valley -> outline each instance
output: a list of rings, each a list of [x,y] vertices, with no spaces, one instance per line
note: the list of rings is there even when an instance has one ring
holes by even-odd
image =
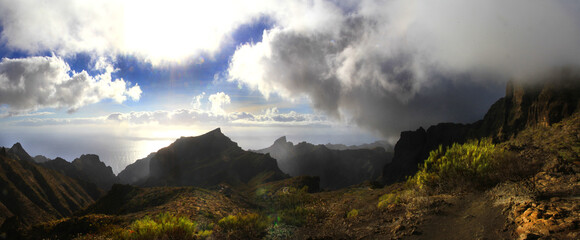
[[[392,151],[387,145],[371,144],[356,150],[354,146],[316,145],[304,142],[295,144],[281,137],[269,148],[253,151],[243,150],[218,128],[199,136],[179,138],[173,143],[128,166],[118,176],[95,155],[83,155],[71,162],[63,159],[32,158],[20,143],[0,150],[0,238],[5,239],[578,239],[580,235],[580,98],[580,84],[564,74],[562,80],[533,86],[511,83],[507,86],[506,95],[493,105],[482,120],[471,124],[444,123],[403,133]]]

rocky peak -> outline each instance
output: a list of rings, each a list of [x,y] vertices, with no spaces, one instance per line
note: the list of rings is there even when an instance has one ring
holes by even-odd
[[[100,159],[98,155],[94,154],[84,154],[77,158],[72,162],[72,163],[80,169],[83,169],[88,168],[86,169],[95,168],[107,168],[107,167]]]
[[[287,142],[286,136],[283,136],[281,137],[276,140],[275,139],[274,145],[285,145]]]
[[[16,157],[18,159],[24,161],[34,162],[33,158],[27,153],[19,142],[15,143],[7,152],[9,154]]]
[[[151,159],[149,164],[150,176],[145,184],[154,186],[163,185],[171,185],[212,186],[224,182],[230,184],[234,184],[246,183],[252,178],[261,173],[269,172],[272,173],[272,180],[279,179],[286,177],[279,169],[274,159],[265,155],[245,151],[229,138],[223,134],[219,128],[196,137],[182,137],[167,147],[159,150]]]
[[[41,163],[46,162],[52,160],[50,159],[45,156],[41,155],[38,155],[34,157],[33,160],[37,163]]]

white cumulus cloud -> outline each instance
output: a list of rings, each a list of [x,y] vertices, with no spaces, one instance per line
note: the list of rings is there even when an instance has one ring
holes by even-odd
[[[4,114],[14,115],[26,113],[45,108],[66,108],[70,113],[86,105],[96,103],[106,99],[110,99],[121,104],[129,98],[134,101],[140,100],[141,88],[136,84],[132,86],[122,79],[112,79],[111,75],[114,70],[111,66],[105,67],[103,73],[91,77],[85,70],[79,73],[72,71],[65,61],[58,57],[29,57],[16,59],[3,58],[0,63],[0,105],[5,105]]]
[[[229,96],[223,92],[219,92],[214,94],[213,94],[208,97],[209,101],[211,104],[211,111],[213,114],[220,115],[225,115],[226,113],[224,109],[223,110],[223,106],[231,103],[231,100]]]

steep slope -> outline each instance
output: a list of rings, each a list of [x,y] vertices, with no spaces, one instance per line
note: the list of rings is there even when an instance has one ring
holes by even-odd
[[[159,150],[150,161],[150,176],[145,185],[152,186],[197,186],[206,187],[224,183],[235,185],[247,183],[258,176],[263,181],[279,180],[288,177],[278,167],[276,160],[267,155],[250,152],[242,150],[237,144],[221,133],[221,129],[218,128],[203,135],[195,137],[182,137],[167,147]]]
[[[40,222],[70,216],[73,212],[83,208],[93,203],[96,199],[90,193],[99,192],[96,186],[79,183],[78,181],[57,172],[27,161],[16,160],[9,157],[4,148],[0,153],[0,210],[0,222],[4,222],[5,219],[14,216],[18,216],[17,221],[25,225],[29,225]]]
[[[150,160],[154,157],[156,153],[150,153],[147,157],[137,160],[133,163],[129,165],[117,175],[121,184],[135,184],[146,179],[149,175],[150,171]]]
[[[40,164],[45,167],[58,171],[70,177],[87,182],[96,184],[100,188],[104,190],[110,189],[112,185],[118,182],[118,178],[114,174],[111,167],[104,164],[97,155],[91,154],[85,154],[71,162],[69,162],[61,158],[57,158]]]
[[[417,165],[423,162],[431,151],[440,145],[448,146],[455,142],[462,143],[469,139],[485,137],[491,137],[497,141],[504,141],[514,136],[523,129],[538,125],[547,126],[556,123],[580,110],[580,76],[566,69],[556,72],[551,79],[539,82],[524,83],[520,82],[511,82],[507,84],[505,96],[492,105],[482,120],[469,124],[461,124],[445,123],[429,127],[426,132],[422,127],[415,131],[402,132],[399,140],[395,146],[395,155],[392,162],[384,167],[382,181],[386,183],[391,183],[402,180],[407,176],[414,174],[417,170]]]
[[[307,175],[320,177],[320,184],[322,188],[335,189],[360,183],[367,180],[374,180],[381,176],[383,166],[392,158],[392,154],[386,151],[382,148],[349,150],[336,150],[330,149],[323,145],[315,145],[304,142],[295,145],[291,142],[288,142],[284,136],[275,141],[273,145],[265,149],[255,151],[261,153],[268,153],[277,160],[281,170],[293,176],[298,176]]]

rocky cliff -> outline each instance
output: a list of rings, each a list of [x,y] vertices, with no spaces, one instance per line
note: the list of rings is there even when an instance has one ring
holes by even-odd
[[[554,73],[549,80],[524,82],[513,81],[508,83],[506,89],[506,96],[500,99],[493,104],[485,115],[483,119],[471,124],[462,124],[444,123],[429,127],[426,132],[422,127],[415,131],[403,131],[399,140],[395,146],[393,161],[384,167],[381,180],[385,183],[391,183],[403,180],[417,171],[417,167],[427,158],[429,153],[440,145],[448,146],[454,143],[462,143],[469,139],[485,137],[490,137],[497,141],[504,141],[516,135],[520,131],[527,127],[538,125],[547,126],[556,123],[580,110],[580,76],[571,71],[565,69]]]

